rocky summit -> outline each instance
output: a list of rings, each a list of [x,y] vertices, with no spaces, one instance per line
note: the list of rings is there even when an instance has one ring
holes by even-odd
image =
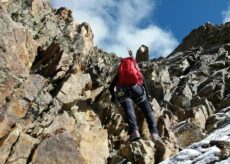
[[[0,164],[42,164],[121,164],[125,163],[150,164],[158,163],[165,164],[208,164],[212,163],[223,164],[230,163],[230,36],[230,24],[213,25],[208,23],[192,31],[183,41],[168,57],[149,60],[148,47],[142,45],[137,53],[138,63],[140,68],[146,79],[152,106],[154,111],[161,140],[156,142],[150,140],[147,124],[141,111],[135,108],[140,129],[141,139],[133,142],[128,142],[127,125],[120,105],[111,103],[108,87],[115,73],[120,59],[116,55],[105,52],[100,48],[95,46],[93,42],[93,33],[88,23],[79,23],[72,17],[72,11],[66,8],[52,9],[48,0],[0,0],[0,136]]]

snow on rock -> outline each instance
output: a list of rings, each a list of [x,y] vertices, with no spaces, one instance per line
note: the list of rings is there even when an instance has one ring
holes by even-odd
[[[230,157],[229,159],[230,153],[230,124],[222,128],[216,130],[205,138],[205,139],[197,143],[193,144],[182,151],[168,160],[161,162],[161,164],[190,164],[204,164],[217,162],[220,164],[225,164],[230,163]]]

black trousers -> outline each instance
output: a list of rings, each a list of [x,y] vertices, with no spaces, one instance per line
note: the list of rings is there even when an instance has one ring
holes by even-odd
[[[118,89],[118,94],[119,92],[119,90],[123,92],[125,92],[119,97],[118,95],[118,99],[124,111],[125,115],[126,122],[128,123],[129,127],[129,133],[131,133],[139,129],[137,123],[136,117],[133,105],[133,101],[134,101],[144,114],[145,117],[147,122],[150,133],[158,133],[158,132],[154,116],[151,105],[147,97],[144,87],[139,85],[135,85],[133,86],[125,87]]]

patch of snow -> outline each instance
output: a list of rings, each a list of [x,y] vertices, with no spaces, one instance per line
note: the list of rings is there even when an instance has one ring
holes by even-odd
[[[183,150],[168,160],[162,162],[159,164],[190,164],[194,163],[199,164],[204,164],[216,162],[220,160],[220,158],[221,150],[217,147],[215,146],[209,147],[210,145],[209,146],[210,141],[215,140],[217,140],[230,141],[230,124],[220,129],[218,129],[213,132],[207,137],[203,140],[197,143],[195,143],[191,145],[186,149]],[[229,164],[230,158],[227,159],[218,163],[220,164]]]
[[[219,140],[230,141],[230,124],[228,125],[227,125],[224,127],[220,129],[218,129],[216,130],[206,137],[203,141],[208,141],[210,142],[212,140]]]
[[[201,164],[205,164],[217,161],[219,160],[219,155],[220,157],[221,150],[215,146],[207,148],[205,153],[202,154],[195,159],[194,158],[193,162]]]
[[[181,151],[180,155],[176,156],[178,155],[175,156],[175,160],[180,161],[184,161],[196,158],[196,157],[201,155],[202,154],[198,151],[193,149],[183,149],[185,150]]]
[[[190,164],[192,163],[194,158],[196,158],[196,157],[201,155],[202,154],[198,151],[193,149],[186,149],[182,150],[179,154],[168,160],[162,162],[159,164],[176,164],[174,163],[181,164]]]
[[[202,142],[198,142],[193,144],[188,147],[190,149],[195,149],[204,145],[210,144],[209,143],[209,141],[200,141]]]

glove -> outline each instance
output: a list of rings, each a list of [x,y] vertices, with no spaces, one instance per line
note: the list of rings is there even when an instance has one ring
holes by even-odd
[[[129,52],[128,52],[131,57],[132,55],[132,51],[130,49]]]
[[[127,48],[129,54],[132,58],[132,52],[130,48]]]

